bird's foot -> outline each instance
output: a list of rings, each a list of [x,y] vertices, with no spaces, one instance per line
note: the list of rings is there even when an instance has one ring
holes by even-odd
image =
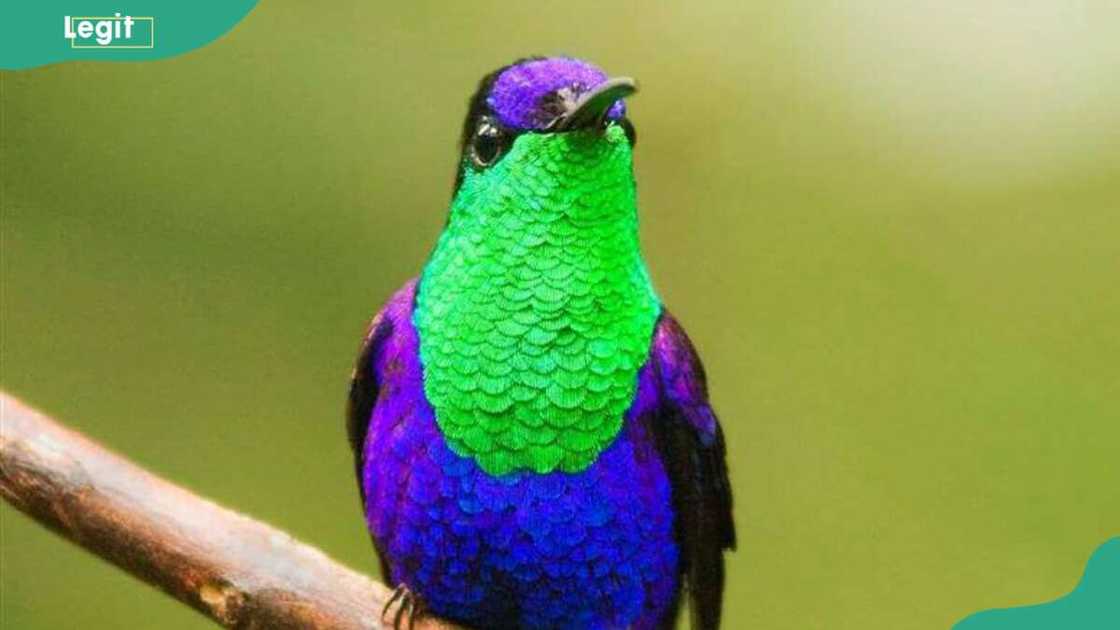
[[[412,630],[417,620],[425,615],[427,611],[426,607],[422,599],[410,590],[406,584],[399,584],[394,590],[381,611],[382,621],[389,622],[388,614],[396,607],[391,619],[393,630]]]

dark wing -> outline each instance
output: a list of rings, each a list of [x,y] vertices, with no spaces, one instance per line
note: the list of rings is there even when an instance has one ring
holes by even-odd
[[[393,352],[393,336],[396,322],[410,317],[417,282],[413,279],[395,293],[369,324],[352,373],[346,415],[347,434],[354,455],[356,476],[364,506],[363,461],[363,451],[371,415],[382,389],[377,368],[377,359],[384,354]]]
[[[356,364],[352,373],[346,415],[346,424],[349,441],[354,454],[356,478],[364,505],[363,462],[363,449],[372,411],[377,400],[380,386],[374,364],[374,359],[382,345],[392,334],[393,324],[383,311],[376,315],[369,325],[357,358]]]
[[[363,453],[372,413],[379,396],[383,394],[386,384],[382,382],[378,367],[384,357],[400,351],[400,336],[394,337],[394,331],[398,323],[410,318],[415,288],[415,279],[397,292],[369,324],[352,374],[346,414],[346,423],[348,438],[354,454],[355,474],[362,502],[364,516],[366,500],[363,476]],[[385,554],[374,539],[373,541],[380,563],[383,579],[390,580],[390,574]]]
[[[680,549],[681,570],[685,578],[690,600],[692,628],[696,630],[713,630],[719,627],[724,583],[724,550],[734,549],[736,543],[732,512],[732,500],[726,464],[724,439],[717,419],[709,403],[704,369],[685,332],[671,315],[663,310],[652,342],[651,359],[659,381],[659,402],[654,427],[658,450],[670,476],[674,504],[676,536]]]

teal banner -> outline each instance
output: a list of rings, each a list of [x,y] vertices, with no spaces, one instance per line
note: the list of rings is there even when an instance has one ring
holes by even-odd
[[[222,36],[243,19],[256,4],[256,0],[122,0],[115,2],[71,0],[14,0],[0,4],[0,23],[5,26],[5,36],[0,42],[0,69],[15,70],[72,60],[143,61],[171,57],[202,47]]]
[[[1089,560],[1080,582],[1070,593],[1051,602],[1023,607],[989,610],[972,615],[954,626],[952,630],[1114,630],[1120,627],[1120,536],[1109,540],[1099,547]]]

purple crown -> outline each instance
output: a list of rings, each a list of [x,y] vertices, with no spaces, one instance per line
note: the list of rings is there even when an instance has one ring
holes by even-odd
[[[563,91],[576,95],[589,91],[608,79],[607,75],[599,68],[585,61],[564,57],[552,57],[541,59],[531,59],[512,65],[500,73],[493,83],[486,102],[504,126],[521,130],[538,130],[546,128],[557,116],[556,104]],[[608,110],[608,118],[618,119],[625,115],[625,104],[620,100]]]

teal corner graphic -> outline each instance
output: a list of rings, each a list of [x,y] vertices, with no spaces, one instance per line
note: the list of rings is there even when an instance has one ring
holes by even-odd
[[[115,0],[111,2],[100,0],[14,0],[0,4],[0,22],[6,26],[4,38],[0,42],[0,69],[15,70],[73,60],[128,61],[146,61],[171,57],[205,46],[225,34],[244,18],[256,4],[258,0]]]
[[[1120,627],[1120,536],[1109,540],[1099,547],[1089,560],[1080,582],[1070,593],[1051,602],[1023,607],[988,610],[971,615],[955,625],[952,630],[1114,630]]]

